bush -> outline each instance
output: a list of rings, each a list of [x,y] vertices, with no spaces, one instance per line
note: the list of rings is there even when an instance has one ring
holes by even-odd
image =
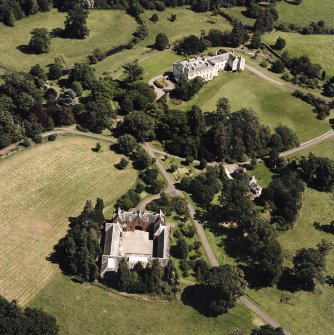
[[[33,137],[33,141],[37,144],[42,143],[43,141],[43,136],[41,134],[37,134]]]
[[[57,137],[56,134],[52,134],[48,136],[48,141],[55,141]]]
[[[154,83],[155,86],[161,89],[165,88],[164,87],[164,84],[157,80],[155,80]]]
[[[118,163],[116,167],[120,170],[122,170],[126,168],[129,163],[130,162],[126,159],[124,158],[123,157],[119,163]]]
[[[26,148],[31,146],[32,143],[30,139],[26,137],[23,139],[23,141],[22,145]]]

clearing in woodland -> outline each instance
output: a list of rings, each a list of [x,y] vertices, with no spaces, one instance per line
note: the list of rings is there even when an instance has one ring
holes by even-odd
[[[64,236],[68,227],[68,217],[78,215],[88,199],[95,201],[97,197],[104,199],[106,205],[110,205],[135,184],[137,173],[129,165],[124,171],[117,170],[114,166],[122,157],[109,150],[109,145],[101,140],[102,152],[96,153],[90,149],[96,145],[96,140],[78,137],[62,137],[53,142],[49,142],[24,150],[5,159],[0,162],[0,266],[2,270],[0,274],[0,294],[9,299],[17,299],[20,303],[25,304],[42,288],[57,270],[57,266],[46,260],[58,240]]]

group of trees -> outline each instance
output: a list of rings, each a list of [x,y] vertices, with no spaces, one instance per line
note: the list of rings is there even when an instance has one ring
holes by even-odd
[[[39,12],[45,12],[50,10],[53,6],[53,0],[30,0],[26,1],[12,0],[6,1],[0,1],[0,21],[9,26],[14,26],[16,21],[21,19],[27,16],[33,15]]]
[[[33,334],[54,335],[58,335],[58,326],[54,317],[39,309],[27,307],[25,308],[20,307],[15,300],[10,302],[0,295],[0,333],[8,335],[29,335]]]
[[[324,157],[318,157],[311,153],[310,153],[308,157],[301,157],[298,161],[294,160],[289,165],[291,169],[297,172],[298,176],[303,179],[308,186],[323,192],[332,192],[334,185],[334,161],[328,158]]]
[[[302,91],[296,90],[292,95],[313,106],[314,108],[315,106],[314,111],[319,119],[324,119],[330,115],[330,110],[334,108],[334,101],[330,102],[328,102],[325,100],[321,98],[317,97],[310,93],[303,93]]]
[[[177,272],[170,259],[164,268],[161,267],[159,260],[155,259],[151,264],[147,264],[145,268],[140,261],[131,269],[130,269],[126,260],[123,257],[119,263],[116,278],[113,279],[110,284],[118,289],[119,291],[131,293],[141,293],[159,295],[163,295],[172,297],[179,291],[178,287],[179,281]]]
[[[247,284],[245,280],[243,271],[237,267],[229,265],[222,265],[224,266],[214,267],[204,272],[200,279],[200,283],[192,286],[188,286],[182,293],[182,298],[183,302],[192,306],[200,312],[206,315],[215,316],[225,313],[235,305],[236,299],[242,295]]]
[[[239,22],[234,22],[233,27],[231,31],[223,31],[216,29],[211,29],[207,35],[203,35],[200,37],[193,35],[188,36],[182,39],[175,45],[175,49],[177,53],[184,55],[190,55],[202,53],[205,50],[210,46],[217,47],[238,47],[248,41],[249,36],[245,27]]]
[[[184,74],[181,74],[179,79],[176,84],[174,89],[171,93],[171,96],[180,100],[187,101],[191,100],[196,94],[200,91],[204,84],[204,79],[200,77],[196,77],[192,80],[188,80]]]
[[[87,201],[82,213],[77,217],[70,218],[70,229],[64,238],[62,238],[56,246],[52,256],[52,260],[58,263],[63,271],[70,274],[80,276],[85,280],[93,281],[98,278],[99,270],[96,260],[101,254],[100,242],[101,232],[101,228],[104,223],[103,209],[104,207],[102,199],[97,199],[95,207],[93,207],[91,201]]]
[[[172,214],[174,212],[178,215],[182,217],[188,217],[189,213],[188,205],[186,200],[183,197],[177,196],[174,197],[169,195],[164,192],[160,193],[160,198],[156,199],[149,203],[146,207],[149,211],[157,212],[161,210],[168,216]]]
[[[271,207],[271,223],[275,225],[280,230],[286,230],[292,228],[298,215],[301,205],[302,195],[304,191],[304,185],[301,179],[298,178],[295,174],[290,171],[286,172],[282,173],[278,176],[274,178],[267,188],[263,190],[261,197],[262,201]]]

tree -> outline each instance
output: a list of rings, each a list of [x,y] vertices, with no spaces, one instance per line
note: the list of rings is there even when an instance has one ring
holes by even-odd
[[[79,4],[74,4],[69,11],[65,21],[65,28],[64,32],[67,37],[75,39],[83,39],[87,37],[89,33],[89,31],[87,27],[86,20],[88,16],[88,11],[83,9],[81,5]]]
[[[219,98],[216,105],[216,109],[214,113],[214,117],[217,123],[218,122],[225,122],[231,115],[231,107],[228,98],[224,97],[223,98]]]
[[[158,15],[155,13],[155,15],[154,13],[150,19],[152,22],[157,22],[159,19]]]
[[[135,284],[135,278],[133,274],[130,270],[126,261],[123,257],[119,263],[116,280],[116,283],[118,290],[127,292],[131,292],[132,291]]]
[[[283,62],[280,60],[278,60],[274,62],[271,67],[271,71],[275,72],[276,73],[283,73],[285,68],[285,66]]]
[[[310,291],[315,289],[315,281],[317,280],[321,282],[323,279],[323,272],[325,268],[325,255],[317,249],[311,248],[305,248],[298,250],[293,260],[294,266],[292,270],[294,275],[302,289]]]
[[[72,83],[76,81],[81,83],[83,88],[86,89],[91,89],[93,86],[96,80],[95,73],[95,69],[90,66],[89,64],[85,63],[75,63],[73,68],[72,68],[68,78],[71,83]]]
[[[38,64],[37,64],[33,66],[32,66],[29,72],[30,74],[36,78],[38,78],[42,80],[43,81],[45,81],[47,78],[46,74],[43,68]]]
[[[62,63],[58,60],[60,59],[55,59],[55,62],[49,66],[48,79],[52,80],[56,80],[60,78],[62,76],[64,67]]]
[[[160,51],[162,51],[170,47],[169,42],[167,35],[163,33],[159,33],[156,37],[155,44],[155,48]]]
[[[135,137],[138,141],[142,142],[149,141],[155,138],[155,122],[153,118],[149,116],[144,112],[132,112],[125,116],[124,121],[122,125],[120,125],[121,131],[122,133],[126,133],[130,134]]]
[[[241,23],[238,22],[234,24],[233,27],[230,37],[230,43],[232,47],[239,47],[239,45],[244,44],[248,36],[247,37],[247,33],[244,27]]]
[[[334,79],[333,82],[329,81],[324,84],[323,89],[324,95],[328,97],[334,97]]]
[[[263,325],[258,328],[252,329],[251,335],[284,335],[284,332],[282,328],[281,327],[275,328],[274,328],[270,325]]]
[[[68,89],[66,90],[60,94],[57,100],[57,105],[60,106],[74,106],[76,103],[76,94],[73,89]]]
[[[179,42],[176,46],[175,48],[178,53],[187,55],[196,54],[203,52],[207,47],[203,40],[198,37],[194,35],[189,35],[191,36],[186,37]]]
[[[283,50],[285,48],[286,44],[286,40],[280,37],[278,37],[275,43],[275,49],[278,50]]]
[[[50,35],[47,29],[43,28],[35,28],[35,29],[31,31],[31,38],[29,42],[29,48],[37,54],[46,53],[49,51],[51,40]]]
[[[258,34],[254,34],[251,40],[250,46],[252,49],[256,49],[260,48],[262,43],[261,38],[262,37]]]
[[[101,150],[101,144],[98,142],[97,141],[95,148],[91,149],[95,152],[100,152]]]
[[[89,102],[86,106],[86,110],[80,114],[76,116],[76,119],[79,124],[85,128],[89,129],[89,130],[97,133],[101,133],[105,129],[110,128],[112,123],[113,119],[115,119],[115,113],[111,106],[108,102]]]
[[[144,170],[149,167],[152,163],[152,159],[143,147],[138,147],[136,151],[134,152],[134,156],[136,167],[140,170]]]
[[[132,135],[128,134],[123,134],[125,135],[121,135],[118,139],[118,143],[119,149],[123,154],[128,155],[133,152],[133,151],[137,146],[137,142],[135,138]]]
[[[12,9],[7,10],[4,14],[4,16],[3,20],[4,24],[5,24],[10,27],[14,27],[16,18],[15,17],[15,16]]]
[[[136,62],[128,63],[124,64],[123,67],[124,71],[127,75],[127,80],[129,83],[133,83],[134,81],[142,79],[142,76],[144,72],[142,67],[135,61]]]
[[[186,259],[188,257],[189,249],[188,251],[188,246],[186,240],[183,238],[179,238],[176,245],[176,249],[177,257],[181,259]]]
[[[22,307],[18,306],[16,300],[9,302],[4,297],[0,296],[0,309],[1,331],[2,334],[11,335],[17,334],[28,335],[32,334],[41,335],[39,334],[48,335],[57,335],[59,329],[55,318],[40,309],[31,308],[27,307],[24,310]]]

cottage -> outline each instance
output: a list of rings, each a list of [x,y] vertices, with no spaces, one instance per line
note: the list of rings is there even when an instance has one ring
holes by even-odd
[[[243,71],[245,67],[245,60],[243,57],[234,55],[235,54],[232,52],[221,54],[217,54],[214,56],[198,56],[198,57],[177,62],[173,64],[173,75],[176,81],[180,79],[181,74],[184,74],[188,80],[194,79],[196,77],[202,77],[206,81],[211,80],[218,76],[219,72],[224,70],[237,71]]]
[[[163,212],[156,214],[145,212],[124,212],[119,208],[110,222],[106,222],[105,227],[105,240],[100,273],[102,279],[107,272],[117,272],[120,260],[124,258],[126,259],[130,268],[140,261],[144,267],[155,259],[158,259],[161,265],[165,266],[169,260],[170,238],[171,227],[165,224],[165,217]]]

